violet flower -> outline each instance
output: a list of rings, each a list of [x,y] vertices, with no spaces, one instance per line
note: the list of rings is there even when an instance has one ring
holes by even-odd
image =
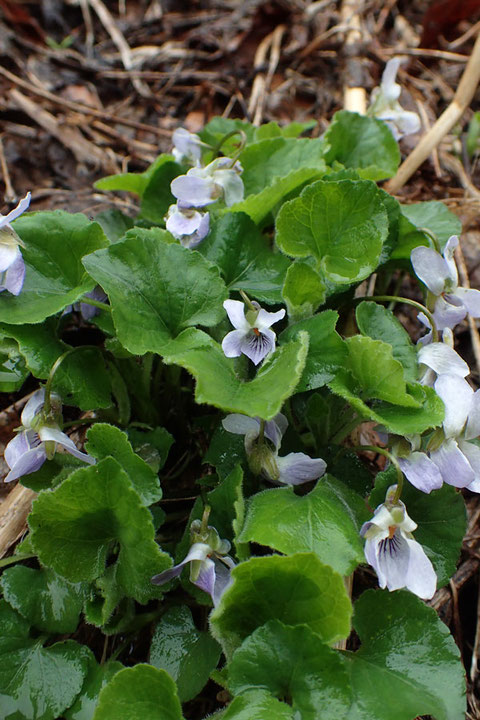
[[[261,420],[240,414],[229,414],[222,422],[224,429],[231,433],[244,435],[245,448],[251,470],[254,474],[261,475],[271,482],[278,485],[297,485],[320,478],[325,472],[326,468],[325,460],[318,458],[311,458],[303,453],[290,453],[284,457],[278,455],[283,435],[289,425],[285,416],[280,413],[272,420],[264,422],[263,436],[273,444],[273,450],[264,442],[263,438],[257,443],[261,429]]]
[[[5,478],[4,482],[10,482],[39,469],[47,458],[51,459],[55,453],[56,445],[60,445],[75,457],[89,464],[93,464],[97,461],[89,455],[78,450],[73,442],[59,427],[61,404],[60,397],[52,392],[51,397],[52,411],[47,418],[43,411],[45,399],[45,392],[43,388],[34,393],[25,405],[21,417],[23,429],[7,445],[4,452],[4,457],[10,471]]]
[[[453,255],[459,241],[457,236],[451,236],[447,242],[442,255],[432,248],[421,246],[414,248],[411,253],[411,260],[414,271],[430,292],[436,298],[433,316],[438,330],[451,329],[465,318],[468,312],[473,318],[480,318],[480,290],[458,287],[458,273]]]
[[[171,183],[171,192],[178,200],[182,207],[204,207],[215,202],[222,197],[226,205],[230,206],[243,200],[244,194],[243,180],[239,177],[243,169],[238,161],[232,165],[232,160],[227,157],[219,157],[204,168],[196,167],[189,170],[186,175],[177,176]]]
[[[417,528],[417,524],[408,516],[404,503],[400,501],[393,503],[397,485],[388,488],[385,503],[378,506],[371,521],[363,524],[360,533],[366,540],[365,547],[365,556],[368,562],[376,571],[380,587],[393,591],[405,587],[424,600],[430,599],[435,593],[437,578],[432,565],[420,544],[413,539],[412,531]]]
[[[371,94],[371,104],[367,111],[367,115],[372,116],[385,122],[397,141],[404,136],[417,132],[421,128],[420,118],[416,113],[404,110],[401,106],[398,100],[401,93],[401,86],[395,82],[396,76],[402,60],[401,58],[397,57],[389,60],[386,65],[382,77],[380,87],[374,88]]]
[[[22,255],[20,249],[22,243],[18,235],[10,223],[20,216],[29,206],[32,193],[28,192],[27,194],[10,213],[4,216],[0,214],[0,292],[7,290],[12,294],[16,296],[21,292],[23,286],[25,274],[25,267]]]
[[[202,213],[192,207],[182,207],[180,201],[176,204],[170,206],[166,218],[166,228],[184,247],[193,248],[199,245],[207,235],[209,231],[209,212]]]
[[[216,530],[202,521],[194,520],[191,526],[191,536],[194,541],[184,560],[173,567],[153,577],[152,582],[157,585],[162,585],[179,576],[186,565],[190,564],[190,581],[211,596],[214,606],[217,606],[223,593],[231,583],[230,571],[236,565],[232,558],[227,554],[231,547],[229,541],[220,539]]]
[[[236,329],[225,336],[222,343],[222,348],[226,357],[238,357],[243,353],[257,366],[265,357],[275,349],[276,334],[270,329],[272,324],[282,319],[285,315],[285,308],[275,313],[271,313],[261,308],[257,302],[251,302],[253,309],[248,310],[246,316],[244,303],[236,300],[226,300],[223,304],[231,323]]]
[[[176,161],[181,164],[187,162],[195,165],[199,165],[201,159],[202,151],[201,147],[202,143],[199,137],[184,128],[177,128],[173,133],[172,138],[174,145],[172,152],[172,154]]]

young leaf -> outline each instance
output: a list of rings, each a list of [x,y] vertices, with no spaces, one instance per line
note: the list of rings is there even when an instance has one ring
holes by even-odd
[[[388,232],[387,215],[377,187],[370,181],[353,181],[347,180],[331,182],[321,180],[307,186],[299,197],[285,203],[278,214],[276,224],[276,241],[282,251],[294,257],[314,257],[321,272],[332,283],[353,283],[364,279],[374,271],[378,264],[383,244]]]
[[[117,582],[127,595],[142,603],[158,595],[159,590],[149,582],[152,576],[168,567],[171,561],[168,556],[160,550],[154,539],[155,532],[150,512],[143,506],[126,473],[114,459],[107,457],[96,464],[76,471],[54,490],[41,493],[35,501],[29,520],[32,544],[42,563],[52,568],[71,582],[90,581],[100,577],[105,571],[105,564],[113,544],[117,543],[119,547],[117,563]]]
[[[342,163],[345,167],[355,169],[362,178],[378,181],[391,177],[395,174],[400,162],[400,154],[397,142],[384,122],[371,118],[347,111],[336,112],[324,138],[328,148],[325,155],[326,162],[332,164],[336,161]]]
[[[118,720],[122,718],[134,720],[183,720],[180,703],[176,691],[175,683],[166,671],[157,669],[148,664],[138,664],[134,667],[126,668],[117,672],[100,693],[97,705],[92,720]]]
[[[80,299],[83,294],[94,289],[95,283],[86,272],[82,264],[82,257],[98,249],[108,247],[108,241],[99,224],[88,220],[86,216],[79,213],[73,214],[58,210],[50,212],[42,212],[30,213],[15,220],[15,229],[25,246],[22,250],[26,268],[25,280],[22,291],[17,297],[3,292],[0,299],[0,321],[12,324],[37,323],[54,314]]]
[[[323,642],[330,644],[350,633],[351,605],[341,577],[328,566],[322,564],[314,553],[299,553],[288,556],[276,555],[252,558],[236,566],[232,571],[233,584],[225,591],[219,605],[209,617],[213,635],[221,644],[228,658],[249,634],[269,620],[276,619],[291,625],[305,624],[318,634]]]
[[[363,543],[359,535],[360,526],[367,518],[363,500],[335,478],[326,475],[311,492],[303,496],[296,495],[291,487],[267,490],[254,495],[249,502],[244,526],[239,538],[240,542],[255,542],[286,554],[313,551],[323,563],[330,566],[341,575],[349,575],[359,563],[364,562]]]
[[[113,318],[119,339],[125,348],[134,354],[143,354],[149,351],[161,353],[167,343],[185,328],[199,324],[209,327],[219,322],[224,316],[223,302],[228,295],[217,268],[205,260],[199,253],[175,244],[166,244],[150,237],[137,238],[131,236],[107,249],[92,254],[84,260],[85,265],[109,296],[112,307]]]
[[[125,191],[134,193],[141,197],[154,173],[159,168],[164,164],[173,161],[173,156],[168,154],[160,154],[155,160],[143,173],[134,173],[130,172],[111,175],[100,179],[93,184],[96,189],[108,191]]]
[[[282,291],[282,295],[287,305],[289,317],[292,322],[300,321],[313,315],[318,306],[325,301],[326,291],[325,284],[317,271],[306,262],[302,261],[296,261],[288,267]]]
[[[208,632],[200,632],[195,627],[190,610],[185,606],[171,608],[163,616],[160,622],[155,628],[150,649],[150,662],[154,667],[167,671],[177,685],[178,696],[182,703],[194,698],[201,691],[208,680],[210,674],[217,665],[220,656],[221,648]]]

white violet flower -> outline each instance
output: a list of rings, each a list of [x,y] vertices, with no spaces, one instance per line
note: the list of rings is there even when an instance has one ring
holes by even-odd
[[[16,296],[21,292],[23,286],[25,274],[25,267],[20,248],[22,244],[18,235],[10,224],[14,220],[20,216],[29,206],[32,193],[28,192],[27,194],[10,213],[4,216],[0,214],[0,292],[7,290],[12,294]]]
[[[243,200],[244,194],[244,186],[240,175],[243,170],[241,164],[237,161],[232,164],[232,160],[227,157],[219,157],[204,168],[196,167],[189,170],[186,175],[177,176],[171,183],[171,192],[183,207],[195,207],[199,208],[213,203],[223,197],[226,205],[230,206]]]
[[[320,478],[325,472],[326,468],[325,460],[318,458],[311,458],[303,453],[290,453],[282,458],[278,453],[283,435],[288,427],[288,422],[285,416],[280,413],[272,420],[264,423],[264,436],[273,443],[274,449],[270,448],[265,442],[256,442],[260,434],[261,422],[259,418],[253,418],[240,414],[229,414],[222,422],[224,429],[231,433],[244,435],[245,448],[251,469],[255,474],[262,475],[267,479],[277,485],[297,485]]]
[[[458,287],[458,273],[453,254],[460,241],[457,236],[451,236],[447,242],[442,255],[432,248],[421,246],[414,248],[411,253],[411,261],[416,274],[436,299],[433,315],[438,331],[453,327],[464,319],[468,312],[474,318],[480,317],[480,290]]]
[[[395,81],[402,59],[396,56],[388,61],[384,70],[380,86],[375,88],[371,94],[371,104],[367,111],[367,115],[372,116],[386,123],[396,140],[398,140],[402,137],[416,132],[421,128],[420,118],[416,113],[404,110],[399,103],[399,99],[401,92],[401,86]]]
[[[404,503],[400,501],[393,503],[397,485],[388,488],[385,503],[378,506],[372,519],[363,525],[360,532],[365,539],[365,556],[368,562],[376,571],[380,587],[387,587],[389,591],[406,588],[424,600],[430,599],[435,594],[437,578],[432,565],[420,544],[413,539],[412,533],[418,526],[408,515]]]
[[[166,218],[166,229],[184,246],[188,248],[193,248],[199,245],[209,232],[210,220],[208,212],[202,213],[192,207],[183,207],[178,203],[170,206]]]
[[[271,313],[261,308],[258,303],[252,302],[253,309],[248,310],[245,316],[245,306],[243,302],[234,300],[225,300],[223,305],[235,330],[228,333],[223,339],[222,348],[227,358],[238,357],[243,353],[257,366],[265,357],[275,349],[276,335],[269,327],[282,319],[285,315],[285,308],[275,313]]]
[[[202,143],[199,137],[195,134],[191,133],[184,128],[177,128],[173,133],[172,138],[174,146],[172,154],[176,161],[181,164],[187,162],[198,166],[200,163],[202,152]]]

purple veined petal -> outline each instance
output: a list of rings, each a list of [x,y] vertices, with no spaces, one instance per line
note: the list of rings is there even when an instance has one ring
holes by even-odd
[[[457,287],[454,294],[466,308],[469,314],[474,318],[480,318],[480,291],[475,289]]]
[[[286,310],[282,309],[274,313],[270,313],[262,308],[259,311],[256,321],[256,326],[259,331],[263,332],[271,327],[275,323],[284,318]]]
[[[18,460],[4,479],[4,482],[7,483],[34,472],[40,468],[46,459],[46,452],[42,444],[40,446],[29,450]]]
[[[431,248],[423,246],[418,246],[411,251],[411,260],[413,268],[417,276],[427,287],[433,294],[438,296],[444,291],[446,279],[450,279],[450,274],[448,266],[444,258],[437,252]]]
[[[213,179],[209,177],[197,177],[189,174],[176,177],[171,183],[171,193],[181,202],[191,207],[203,207],[216,201],[219,197],[215,195],[215,185]]]
[[[11,242],[0,242],[0,273],[8,270],[18,258],[20,256],[21,258],[21,252],[16,242],[12,240]]]
[[[24,431],[13,438],[8,444],[4,453],[5,460],[10,469],[10,471],[3,482],[10,482],[39,469],[45,460],[46,456],[44,447],[40,442],[37,434],[31,431],[27,432]]]
[[[245,307],[243,302],[235,300],[224,300],[223,306],[227,313],[229,320],[235,329],[247,332],[250,328],[250,325],[245,317]]]
[[[470,484],[466,486],[469,490],[476,492],[480,492],[480,449],[476,444],[460,439],[458,443],[459,448],[468,461],[474,473],[474,479]]]
[[[281,444],[282,438],[288,427],[288,420],[282,413],[278,413],[272,420],[265,423],[265,436],[273,443],[277,450],[278,450]]]
[[[445,417],[443,423],[443,427],[446,437],[457,437],[462,431],[466,423],[472,404],[474,394],[473,390],[465,379],[451,374],[442,374],[437,379],[434,385],[435,392],[442,400],[445,406]]]
[[[474,392],[471,403],[464,436],[467,441],[476,438],[480,435],[480,389]]]
[[[465,487],[474,481],[475,474],[467,458],[462,452],[454,439],[450,438],[444,441],[438,450],[430,452],[430,457],[440,470],[444,482],[459,488]]]
[[[433,315],[437,329],[441,331],[445,329],[451,329],[464,319],[467,313],[467,309],[455,295],[446,295],[438,297],[438,298],[435,304]]]
[[[244,185],[241,178],[234,169],[215,170],[214,179],[215,183],[220,186],[223,190],[225,204],[229,207],[243,200],[244,198]]]
[[[439,375],[447,373],[462,378],[466,377],[471,372],[467,364],[454,349],[445,343],[441,342],[433,342],[420,348],[418,355],[419,363],[426,365],[433,370]]]
[[[420,544],[412,538],[405,538],[409,551],[409,560],[407,572],[405,578],[405,587],[422,599],[427,600],[433,597],[436,590],[437,581],[437,577],[431,562]]]
[[[274,332],[268,329],[267,329],[257,334],[253,329],[249,332],[243,334],[243,338],[241,344],[241,352],[247,356],[256,366],[271,352],[275,349],[275,344],[276,336]]]
[[[214,599],[214,595],[216,580],[216,567],[214,561],[210,558],[206,558],[202,563],[200,571],[196,580],[191,582],[202,590],[211,596],[212,600]]]
[[[6,446],[4,452],[4,459],[11,470],[14,466],[23,455],[31,449],[39,446],[41,441],[36,432],[30,430],[17,433]]]
[[[407,576],[410,559],[410,550],[406,539],[400,529],[396,527],[393,537],[387,537],[379,542],[377,548],[377,563],[376,570],[380,582],[381,577],[385,584],[379,583],[381,587],[387,587],[389,591],[400,589],[406,586]]]
[[[198,560],[204,562],[211,550],[208,544],[201,543],[194,543],[190,548],[190,549],[183,561],[173,567],[166,570],[159,574],[152,577],[151,582],[157,585],[161,585],[180,575],[184,567],[191,561]]]
[[[27,192],[26,196],[22,199],[20,201],[16,207],[12,210],[5,216],[0,214],[0,229],[4,227],[12,222],[22,214],[29,206],[31,198],[31,193]]]
[[[96,459],[86,453],[79,450],[78,449],[73,441],[64,433],[59,428],[43,427],[37,430],[42,442],[52,441],[60,445],[76,458],[89,464],[96,464]]]
[[[35,391],[29,399],[23,409],[21,416],[22,425],[26,428],[31,428],[34,418],[41,410],[45,401],[45,391],[43,387]]]
[[[19,295],[23,287],[25,276],[25,263],[20,252],[16,259],[10,267],[6,270],[3,281],[4,288],[9,291],[12,295],[17,296]]]
[[[234,413],[226,416],[222,421],[222,425],[225,430],[231,433],[245,435],[250,434],[254,435],[254,438],[258,437],[260,429],[260,422],[257,418],[253,418],[242,414]]]
[[[307,455],[303,453],[291,453],[286,456],[276,458],[277,465],[280,473],[278,480],[278,484],[297,485],[313,480],[317,479],[325,473],[326,468],[326,464],[324,460],[319,458],[311,458]]]
[[[226,357],[230,358],[239,357],[242,353],[243,341],[245,337],[245,332],[242,330],[235,330],[228,333],[224,338],[222,342],[222,349]]]
[[[232,583],[231,570],[235,566],[235,562],[229,556],[219,557],[214,556],[215,570],[215,582],[212,600],[215,608],[217,607],[223,594]]]
[[[440,471],[433,461],[424,452],[414,452],[405,458],[398,458],[398,462],[401,469],[411,484],[418,489],[428,494],[433,490],[439,489],[443,484],[443,480]]]
[[[185,235],[191,235],[197,231],[203,216],[197,211],[186,210],[183,212],[179,209],[177,205],[172,205],[169,209],[166,221],[166,228],[175,238],[179,238]]]
[[[394,57],[387,62],[382,75],[381,84],[381,90],[385,100],[390,102],[398,99],[401,93],[401,86],[395,82],[398,70],[402,61],[400,57]]]

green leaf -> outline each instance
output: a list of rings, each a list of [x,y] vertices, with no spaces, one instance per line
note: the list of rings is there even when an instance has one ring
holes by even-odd
[[[351,605],[341,577],[328,566],[322,564],[314,553],[298,553],[290,556],[280,556],[276,555],[252,558],[236,566],[232,571],[233,583],[222,596],[220,603],[210,616],[210,624],[213,635],[221,644],[228,658],[249,634],[269,620],[276,619],[291,625],[305,624],[320,635],[321,641],[329,644],[348,635],[350,631]]]
[[[110,208],[95,215],[95,220],[102,228],[105,234],[111,243],[116,242],[124,236],[127,231],[133,227],[133,220],[130,216],[126,215],[116,208]]]
[[[118,564],[108,566],[103,576],[96,579],[89,587],[89,595],[86,597],[84,611],[86,622],[102,628],[102,632],[106,635],[111,634],[111,627],[116,634],[118,616],[120,616],[120,623],[126,604],[128,617],[128,600],[125,604],[125,595],[124,591],[117,581],[117,574]],[[114,614],[117,609],[117,618]]]
[[[83,256],[108,245],[108,241],[99,224],[88,220],[86,216],[80,213],[72,214],[58,210],[58,211],[29,213],[17,219],[13,225],[25,245],[22,252],[26,268],[25,280],[22,291],[17,297],[3,292],[0,301],[0,321],[12,324],[37,323],[62,310],[68,305],[75,302],[85,293],[93,289],[96,283],[87,275],[81,261]]]
[[[421,407],[410,407],[392,404],[385,402],[375,402],[371,408],[359,397],[352,378],[348,372],[339,371],[333,380],[328,383],[329,388],[335,393],[347,400],[360,416],[378,423],[386,428],[388,432],[401,435],[405,435],[417,433],[422,433],[427,429],[439,426],[442,422],[444,417],[444,406],[434,389],[416,384],[408,384],[408,390],[410,395],[421,404]]]
[[[293,340],[303,331],[308,332],[310,338],[305,366],[301,379],[297,387],[297,393],[321,387],[331,380],[339,368],[344,366],[347,355],[347,346],[335,330],[336,323],[338,319],[338,313],[332,310],[327,310],[312,317],[292,325],[280,334],[279,339],[280,343]]]
[[[279,126],[278,123],[272,121],[255,128],[254,136],[255,142],[262,140],[276,137],[295,138],[307,130],[313,129],[316,125],[316,120],[304,122],[292,122],[284,126]]]
[[[441,247],[443,249],[451,235],[460,235],[462,231],[462,224],[460,220],[443,202],[435,201],[430,201],[401,206],[401,212],[412,224],[418,228],[427,228],[437,236]],[[427,238],[422,244],[428,244]]]
[[[170,188],[170,184],[178,175],[182,174],[182,169],[180,165],[172,161],[166,161],[155,169],[151,175],[146,186],[143,188],[140,210],[141,217],[158,224],[163,224],[165,216],[170,205],[175,203],[176,199],[172,194]]]
[[[86,266],[108,295],[113,309],[112,314],[119,339],[126,349],[135,354],[143,354],[148,351],[162,352],[167,342],[186,328],[198,324],[209,326],[215,325],[224,317],[223,302],[228,295],[218,270],[203,258],[199,253],[175,244],[166,244],[152,238],[136,238],[132,236],[106,249],[95,253],[84,260]]]
[[[229,667],[229,688],[236,694],[247,692],[253,688],[266,689],[275,697],[281,699],[287,698],[292,707],[294,715],[306,720],[319,720],[323,718],[339,719],[349,717],[349,708],[351,700],[351,693],[348,683],[348,677],[341,655],[323,644],[320,637],[305,625],[290,627],[276,620],[272,620],[253,632],[235,653]]]
[[[87,432],[87,443],[85,448],[88,453],[100,461],[106,457],[113,457],[122,467],[129,477],[134,488],[140,497],[144,505],[150,505],[161,499],[162,493],[157,475],[142,458],[134,452],[126,434],[116,427],[105,423],[95,423]]]
[[[311,316],[319,306],[325,301],[326,291],[325,284],[318,272],[307,262],[301,261],[296,261],[288,267],[282,291],[282,296],[286,303],[289,317],[292,322],[300,321]]]
[[[245,213],[229,212],[212,223],[211,232],[197,249],[205,258],[219,267],[229,291],[241,289],[261,301],[269,303],[282,303],[281,291],[286,271],[290,262],[285,256],[272,252],[267,240],[260,232],[252,220]]]
[[[112,405],[110,379],[101,350],[91,347],[78,347],[63,360],[55,373],[52,389],[60,394],[64,404],[76,406],[83,410],[106,408]],[[27,366],[34,376],[39,379],[47,379],[51,369],[58,358],[72,347],[58,338],[57,333],[58,319],[50,318],[43,323],[35,325],[14,325],[0,324],[0,334],[13,339],[17,342],[19,351],[25,359]]]
[[[413,396],[407,393],[406,383],[402,364],[394,358],[391,345],[386,342],[356,335],[345,340],[349,354],[349,360],[348,365],[359,387],[361,396],[366,399],[374,398],[398,405],[417,408],[421,405]]]
[[[174,442],[172,435],[163,427],[157,427],[153,430],[143,430],[130,427],[128,430],[128,436],[136,453],[157,473],[162,469],[166,461],[171,447]]]
[[[418,528],[414,531],[414,538],[422,545],[433,565],[438,578],[437,587],[447,584],[456,569],[466,530],[466,511],[463,497],[452,486],[445,484],[438,490],[433,491],[428,495],[418,490],[405,480],[402,495],[402,500],[406,505],[409,516],[418,524]],[[396,474],[393,468],[376,475],[375,486],[368,501],[373,508],[384,502],[387,488],[396,482]]]
[[[392,177],[396,172],[400,162],[400,154],[397,142],[384,122],[371,118],[347,111],[336,112],[324,138],[326,143],[329,148],[325,155],[326,162],[332,165],[334,161],[342,163],[345,167],[355,169],[361,177],[376,181]]]
[[[5,393],[15,392],[21,388],[24,382],[30,374],[23,357],[19,353],[15,343],[3,338],[0,342],[0,348],[6,352],[0,352],[0,392],[7,392]]]
[[[194,698],[203,688],[208,680],[211,672],[217,665],[221,652],[221,648],[208,632],[201,632],[197,630],[193,622],[191,611],[186,607],[174,607],[167,611],[160,622],[155,628],[150,649],[150,662],[155,668],[166,670],[176,683],[179,698],[182,703]]]
[[[294,257],[314,256],[320,270],[332,283],[353,283],[364,279],[374,271],[378,264],[383,244],[388,232],[387,215],[377,187],[370,181],[353,181],[347,180],[331,182],[321,180],[307,186],[299,197],[285,203],[278,214],[276,224],[276,241],[282,251]]]
[[[355,653],[344,653],[346,667],[350,674],[354,700],[348,711],[348,720],[410,720],[418,716],[431,715],[437,720],[459,720],[465,714],[465,679],[459,651],[447,627],[440,621],[435,612],[407,590],[394,592],[369,590],[363,594],[355,604],[354,626],[362,642],[361,648]]]
[[[74,585],[56,574],[52,569],[44,568],[37,570],[18,565],[4,571],[0,582],[5,600],[23,616],[32,625],[40,631],[57,634],[72,633],[76,630],[83,604],[84,588],[79,584]]]
[[[203,458],[203,462],[214,466],[220,479],[226,478],[234,469],[237,465],[246,462],[246,456],[244,446],[244,440],[243,436],[234,434],[228,432],[220,425],[212,435],[207,453]]]
[[[88,662],[88,670],[80,693],[75,702],[69,709],[64,712],[64,715],[67,720],[92,720],[93,715],[97,704],[99,694],[101,690],[119,670],[123,670],[123,665],[115,661],[109,661],[101,665],[97,663],[93,654],[90,654]]]
[[[247,142],[250,143],[254,141],[256,128],[249,123],[237,119],[225,118],[217,116],[211,119],[198,134],[202,141],[215,147],[227,134],[240,129],[246,136]],[[237,151],[240,140],[240,134],[236,134],[227,140],[221,147],[221,151],[225,156]]]
[[[169,556],[162,552],[154,540],[155,532],[150,512],[142,504],[127,475],[113,458],[105,458],[95,465],[77,470],[53,491],[43,491],[34,502],[32,511],[29,517],[32,544],[42,563],[52,568],[61,575],[72,582],[91,581],[104,574],[106,561],[113,544],[119,545],[116,580],[127,596],[135,598],[140,603],[158,595],[158,589],[150,583],[150,578],[170,565]]]
[[[276,699],[267,690],[248,690],[241,695],[236,697],[228,706],[225,712],[221,717],[221,720],[265,720],[265,718],[273,718],[276,720],[294,720],[293,710],[289,705]]]
[[[394,358],[400,362],[403,367],[405,379],[414,383],[417,379],[418,371],[417,352],[407,332],[391,311],[375,302],[363,301],[358,306],[356,310],[356,317],[358,328],[362,334],[376,340],[383,340],[391,345]]]
[[[250,499],[244,526],[239,538],[240,542],[255,542],[286,554],[313,551],[324,564],[331,566],[334,570],[342,575],[349,575],[359,563],[364,562],[363,543],[359,535],[361,524],[367,520],[363,499],[336,479],[328,475],[319,481],[316,486],[309,494],[302,496],[296,495],[292,487],[267,490],[256,494]]]
[[[81,688],[87,667],[87,650],[73,641],[59,642],[46,648],[42,648],[42,639],[29,638],[29,624],[22,618],[4,601],[0,601],[0,688],[3,717],[21,720],[53,720],[62,715],[64,710],[71,705]]]
[[[134,667],[124,669],[115,674],[101,692],[92,720],[154,720],[182,720],[182,713],[174,682],[166,671],[157,669],[148,664],[139,664]]]
[[[265,361],[254,379],[248,382],[244,382],[238,379],[234,371],[234,364],[231,359],[227,359],[219,344],[200,330],[184,332],[165,352],[164,359],[165,364],[177,364],[188,370],[197,380],[195,398],[198,403],[207,403],[229,412],[236,412],[251,416],[259,416],[265,419],[271,419],[279,412],[283,403],[293,392],[299,380],[304,366],[308,348],[308,336],[304,332],[295,340],[279,348]]]
[[[207,494],[208,504],[212,509],[210,518],[213,525],[217,530],[221,537],[231,540],[234,538],[234,528],[239,529],[243,522],[244,504],[242,488],[243,478],[243,472],[241,466],[237,464],[227,477],[215,488]]]
[[[168,154],[160,154],[155,160],[143,173],[122,173],[104,177],[94,183],[96,189],[108,191],[125,191],[135,193],[141,197],[145,189],[156,170],[166,163],[173,161],[173,156]]]

